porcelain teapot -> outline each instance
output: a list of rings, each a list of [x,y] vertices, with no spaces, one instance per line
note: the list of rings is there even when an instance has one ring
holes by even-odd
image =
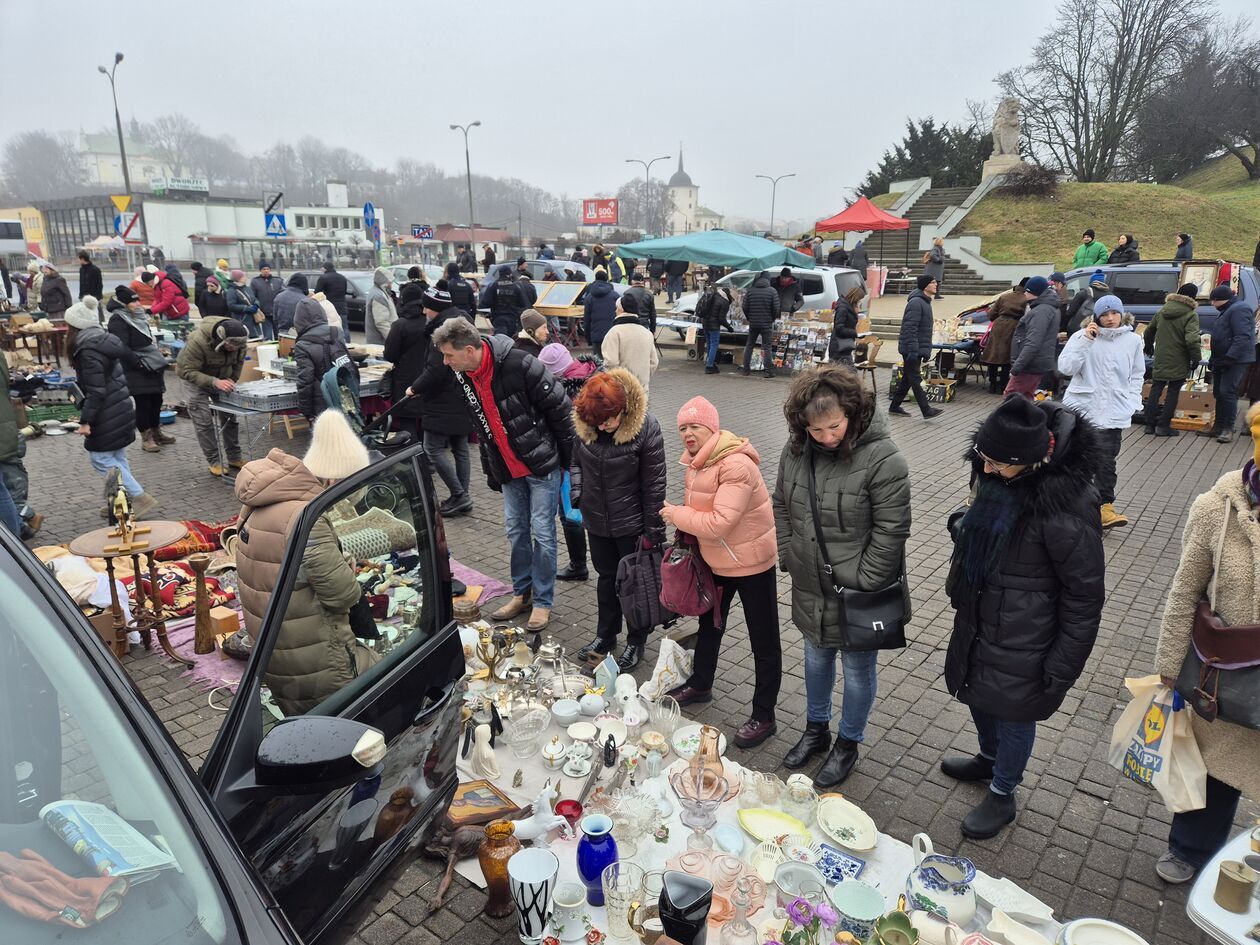
[[[976,897],[972,885],[976,872],[974,864],[964,857],[951,857],[935,853],[929,837],[924,833],[917,833],[911,841],[916,867],[909,875],[906,882],[906,892],[909,908],[934,913],[966,929],[976,913]]]

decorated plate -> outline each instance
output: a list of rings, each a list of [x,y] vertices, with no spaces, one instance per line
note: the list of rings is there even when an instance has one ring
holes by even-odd
[[[774,839],[780,836],[796,834],[808,836],[808,827],[798,819],[780,811],[764,808],[741,809],[737,815],[740,826],[751,836],[759,842]]]
[[[807,834],[792,834],[778,838],[778,843],[787,859],[810,864],[816,864],[822,855],[822,847]]]
[[[761,843],[754,849],[749,858],[750,864],[762,879],[768,883],[773,881],[776,867],[787,860],[783,851],[775,841],[769,840]]]
[[[997,879],[977,870],[973,885],[977,896],[995,910],[999,910],[1014,919],[1024,921],[1053,922],[1053,909],[1007,878]]]
[[[1121,925],[1107,920],[1095,918],[1083,918],[1071,922],[1063,928],[1059,938],[1060,945],[1150,945],[1136,933]]]
[[[838,796],[823,798],[817,809],[816,818],[821,830],[846,849],[858,852],[867,852],[875,847],[878,837],[878,832],[872,819],[858,807],[848,800]]]
[[[821,851],[818,861],[814,864],[830,883],[839,883],[847,879],[856,879],[861,873],[865,866],[865,861],[848,853],[826,844],[819,844]]]
[[[672,739],[672,745],[679,756],[685,759],[691,759],[699,749],[701,742],[701,725],[696,723],[679,727],[674,733]],[[719,755],[725,755],[727,744],[725,734],[719,734]]]

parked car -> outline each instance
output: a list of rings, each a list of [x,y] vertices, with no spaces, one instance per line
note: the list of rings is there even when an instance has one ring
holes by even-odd
[[[793,275],[800,281],[803,297],[802,311],[830,310],[834,302],[853,287],[864,285],[862,277],[856,270],[840,267],[820,266],[813,269],[791,267]],[[761,271],[737,270],[718,280],[718,286],[730,286],[737,296],[752,283]],[[694,315],[699,296],[699,292],[689,292],[679,297],[669,312],[676,317]],[[781,267],[763,271],[773,280],[778,277]]]
[[[44,565],[5,529],[0,531],[0,849],[16,857],[30,849],[68,876],[95,877],[98,871],[70,847],[95,836],[89,827],[65,842],[51,827],[47,805],[67,799],[120,821],[120,830],[169,855],[174,864],[120,891],[116,910],[82,929],[0,907],[0,942],[32,945],[54,942],[225,945],[306,945],[347,940],[407,864],[426,829],[444,816],[457,785],[456,765],[463,651],[451,613],[449,565],[443,533],[417,445],[377,463],[321,493],[302,513],[289,537],[276,587],[234,698],[199,770],[195,772],[117,659]],[[402,620],[374,645],[381,659],[304,713],[285,712],[272,692],[271,661],[290,603],[308,615],[313,590],[302,566],[309,536],[318,524],[323,548],[329,531],[348,537],[368,511],[390,518],[392,559],[417,593]],[[345,656],[329,648],[325,660]]]
[[[1137,322],[1147,323],[1162,305],[1166,296],[1175,292],[1183,282],[1183,265],[1210,265],[1216,260],[1183,261],[1154,260],[1123,264],[1109,264],[1072,270],[1066,273],[1069,298],[1085,287],[1095,270],[1102,270],[1106,277],[1110,291],[1118,297]],[[1242,266],[1239,270],[1239,295],[1250,303],[1252,308],[1260,311],[1260,276],[1254,268]],[[968,335],[982,335],[988,326],[988,303],[960,313],[958,317]],[[1218,313],[1206,298],[1211,287],[1200,286],[1201,296],[1198,311],[1201,333],[1209,333]]]
[[[407,272],[414,264],[397,264],[386,267],[390,273],[392,281],[396,289],[408,281]],[[437,280],[445,278],[445,270],[442,266],[425,264],[420,266],[427,282],[431,285],[435,284]]]
[[[347,317],[351,331],[364,331],[365,325],[366,299],[372,288],[373,271],[343,270],[337,270],[347,279]],[[313,292],[319,276],[323,275],[323,271],[300,270],[308,281],[309,287]]]
[[[588,283],[595,281],[595,274],[592,268],[581,263],[558,259],[552,260],[533,259],[526,262],[532,281],[546,281],[547,272],[553,273],[559,281],[567,281],[566,267],[570,267],[583,276],[583,280]],[[515,270],[515,260],[505,260],[504,262],[492,267],[490,272],[482,275],[480,285],[483,289],[497,282],[499,265],[508,264]],[[623,293],[629,286],[620,284],[613,284],[619,295]]]

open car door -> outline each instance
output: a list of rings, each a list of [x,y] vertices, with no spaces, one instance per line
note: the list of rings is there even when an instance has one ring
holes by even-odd
[[[201,778],[236,839],[303,940],[312,941],[328,931],[404,849],[418,843],[425,827],[445,812],[456,787],[458,699],[454,691],[464,672],[463,651],[451,615],[449,562],[419,444],[332,486],[308,505],[293,528],[260,633],[228,716],[201,770]],[[361,606],[352,624],[350,612],[365,593],[374,615],[370,620]]]

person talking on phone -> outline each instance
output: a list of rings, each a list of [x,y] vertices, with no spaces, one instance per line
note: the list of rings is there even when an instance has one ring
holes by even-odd
[[[1093,313],[1084,320],[1081,330],[1070,337],[1058,359],[1058,373],[1072,378],[1062,402],[1088,418],[1099,431],[1101,464],[1093,482],[1099,493],[1101,526],[1104,530],[1126,525],[1129,520],[1114,508],[1117,478],[1116,466],[1123,433],[1131,424],[1133,414],[1141,409],[1145,363],[1142,339],[1134,333],[1134,316],[1125,312],[1119,297],[1106,294],[1095,302]]]

